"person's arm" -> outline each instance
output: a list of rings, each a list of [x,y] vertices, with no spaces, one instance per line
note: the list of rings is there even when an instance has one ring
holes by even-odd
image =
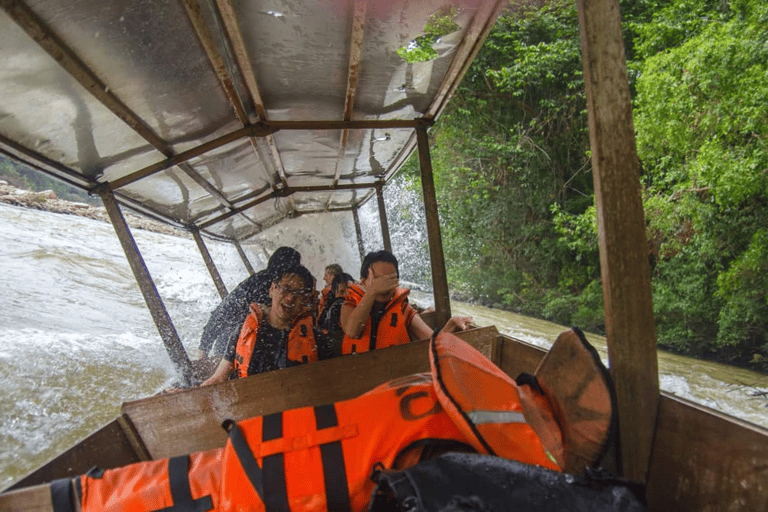
[[[202,382],[201,386],[220,383],[228,379],[234,368],[233,362],[222,359],[212,376]]]
[[[452,332],[465,330],[472,321],[472,317],[464,317],[454,316],[449,319],[441,330],[443,332],[452,333]]]
[[[408,327],[408,331],[412,341],[422,340],[431,338],[433,331],[424,321],[418,314],[415,314]]]
[[[373,270],[369,268],[369,284],[360,302],[357,306],[346,305],[342,306],[341,315],[341,324],[345,334],[352,338],[358,338],[361,334],[368,319],[376,297],[379,294],[391,291],[397,288],[399,281],[396,274],[390,274],[377,277],[373,277]]]
[[[417,313],[413,318],[408,328],[409,334],[412,340],[421,340],[430,338],[433,332],[433,331]],[[441,330],[441,332],[451,333],[457,331],[464,330],[472,321],[472,317],[464,317],[454,316],[449,319]]]

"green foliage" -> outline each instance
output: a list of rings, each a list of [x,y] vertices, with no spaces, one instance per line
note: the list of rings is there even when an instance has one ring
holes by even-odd
[[[553,218],[553,204],[565,215],[582,216],[591,203],[592,180],[589,172],[587,124],[580,59],[578,26],[574,3],[556,1],[539,8],[529,7],[501,17],[434,132],[433,163],[441,210],[445,250],[451,287],[484,303],[538,316],[560,314],[563,294],[550,292],[562,281],[587,286],[599,273],[595,263],[584,271],[573,247],[558,236]],[[579,308],[579,285],[573,285],[568,291]],[[594,230],[589,236],[596,248]]]
[[[694,3],[677,0],[659,10],[650,23],[633,26],[638,53],[644,57],[637,82],[634,116],[639,155],[644,165],[644,203],[654,267],[654,303],[659,341],[669,346],[698,353],[717,353],[721,358],[748,361],[758,350],[767,353],[768,328],[764,273],[768,266],[765,231],[768,227],[768,79],[768,8],[764,2],[743,0],[726,4],[719,2]]]
[[[658,340],[666,347],[691,353],[756,364],[768,357],[768,138],[768,4],[763,0],[620,0],[641,172]],[[557,0],[548,3],[518,2],[500,18],[433,131],[433,159],[450,288],[486,304],[597,331],[604,328],[601,278],[576,3]]]
[[[425,26],[423,35],[418,36],[407,45],[399,48],[396,53],[408,63],[423,62],[435,59],[439,56],[433,46],[444,36],[461,28],[454,20],[459,11],[451,5],[447,5],[431,14]]]
[[[748,353],[757,350],[768,351],[768,277],[768,231],[761,229],[756,231],[748,247],[730,266],[727,270],[719,275],[717,281],[717,295],[725,302],[719,313],[717,342],[721,346],[743,346]]]
[[[30,168],[14,160],[6,158],[0,154],[0,179],[4,179],[16,187],[35,191],[50,190],[54,191],[57,197],[65,200],[95,204],[100,204],[100,199],[88,196],[85,192],[81,191]],[[46,201],[43,197],[41,201]]]

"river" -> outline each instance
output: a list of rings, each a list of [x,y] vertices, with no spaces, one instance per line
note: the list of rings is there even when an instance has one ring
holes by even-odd
[[[0,403],[0,490],[117,416],[122,402],[155,394],[175,380],[174,372],[111,225],[85,218],[38,211],[0,204],[0,387]],[[195,347],[207,316],[220,299],[193,240],[138,230],[132,232],[179,334],[188,350]],[[768,390],[768,379],[757,373],[662,353],[660,357],[661,388],[768,428],[766,400],[750,394]],[[324,217],[308,216],[283,223],[243,245],[250,262],[258,270],[265,265],[267,257],[279,244],[295,246],[314,275],[320,277],[326,263],[338,262],[354,276],[359,264],[350,214],[335,214]],[[541,346],[548,346],[565,327],[546,322],[469,304],[452,303],[454,313],[472,315],[478,325],[495,325],[502,332]],[[232,245],[208,241],[207,246],[229,291],[248,275],[242,261]],[[587,333],[588,339],[604,352],[604,338]],[[364,223],[370,214],[361,215]]]

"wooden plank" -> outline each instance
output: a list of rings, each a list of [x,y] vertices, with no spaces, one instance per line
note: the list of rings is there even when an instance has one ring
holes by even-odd
[[[499,339],[496,350],[492,353],[491,361],[499,360],[498,366],[511,377],[515,378],[521,373],[526,373],[533,374],[546,353],[544,349],[517,339],[503,335],[499,335]]]
[[[435,308],[437,312],[437,325],[443,327],[451,316],[450,300],[440,226],[437,201],[426,125],[416,129],[421,179],[431,266]]]
[[[144,298],[148,309],[153,319],[170,358],[177,370],[185,381],[192,381],[193,377],[190,360],[186,352],[144,261],[112,191],[104,187],[99,193],[108,215]]]
[[[50,488],[48,484],[44,484],[7,492],[0,494],[0,510],[4,512],[49,512],[53,511],[53,507]]]
[[[738,510],[751,511],[768,510],[768,430],[747,423],[677,397],[664,394],[660,400],[656,432],[651,457],[647,491],[649,510],[701,511]]]
[[[466,342],[470,344],[487,358],[492,360],[492,348],[494,341],[498,339],[499,334],[495,326],[491,326],[487,327],[471,329],[457,334]]]
[[[131,441],[117,418],[69,449],[17,481],[5,490],[9,491],[52,481],[56,479],[79,475],[85,473],[93,466],[97,466],[103,469],[108,469],[122,466],[142,460],[132,446]],[[6,510],[1,506],[0,510]]]
[[[197,245],[208,271],[212,278],[219,294],[222,299],[228,294],[226,287],[205,244],[204,240],[198,228],[192,228],[191,232]]]
[[[227,437],[220,425],[226,419],[240,420],[293,408],[320,404],[353,398],[377,385],[400,376],[429,371],[427,354],[428,342],[415,342],[407,345],[324,361],[302,367],[295,367],[180,392],[174,394],[154,397],[123,404],[123,413],[130,417],[153,458],[169,457],[224,446]]]
[[[377,182],[376,191],[381,229],[384,249],[391,253],[392,249],[390,235],[383,194],[383,182]],[[360,276],[364,278],[368,276]]]
[[[612,374],[616,389],[621,430],[620,450],[626,477],[645,482],[659,401],[658,369],[647,244],[630,96],[622,36],[618,0],[578,0],[582,55],[588,109],[592,166],[596,205],[607,342]]]
[[[122,411],[131,419],[153,458],[162,458],[221,447],[226,443],[226,435],[220,424],[227,418],[238,420],[299,407],[329,403],[353,398],[380,384],[401,376],[430,371],[427,340],[351,356],[342,357],[305,366],[290,368],[172,394],[148,398],[124,404]],[[466,331],[456,334],[471,343],[485,343],[496,336],[495,327]]]

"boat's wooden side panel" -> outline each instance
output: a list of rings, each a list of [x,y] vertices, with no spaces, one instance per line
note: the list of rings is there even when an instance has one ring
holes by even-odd
[[[733,510],[768,511],[768,430],[742,422],[681,399],[662,394],[659,407],[655,438],[652,450],[648,483],[649,509],[662,511],[673,510],[707,511]]]
[[[526,373],[533,374],[542,359],[546,353],[546,350],[531,344],[504,336],[500,336],[493,349],[494,352],[491,360],[512,378],[516,378],[520,373]]]
[[[142,460],[142,452],[136,445],[137,440],[132,437],[125,422],[121,417],[109,423],[69,449],[42,466],[16,482],[5,490],[17,489],[39,484],[74,475],[83,474],[94,466],[106,469],[127,465]]]
[[[428,342],[423,341],[401,346],[319,362],[315,364],[281,370],[171,394],[144,399],[124,404],[123,413],[130,417],[153,459],[163,458],[221,447],[226,443],[226,434],[220,426],[224,419],[239,420],[294,408],[334,402],[353,398],[380,384],[401,376],[429,371]],[[494,326],[464,332],[459,335],[471,344],[483,347],[489,352],[492,341],[498,334]]]
[[[0,494],[0,510],[4,512],[49,512],[53,511],[53,507],[51,493],[49,485],[45,484],[33,486]]]

